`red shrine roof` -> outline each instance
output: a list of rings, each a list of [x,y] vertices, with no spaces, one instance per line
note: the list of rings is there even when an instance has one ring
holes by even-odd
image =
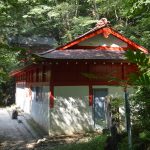
[[[74,46],[81,42],[93,37],[100,34],[103,34],[104,37],[107,38],[111,35],[112,35],[116,38],[117,38],[122,41],[126,43],[127,43],[128,47],[135,50],[137,49],[143,51],[144,53],[148,53],[148,50],[145,48],[139,45],[131,40],[127,38],[117,31],[110,27],[106,25],[107,26],[97,27],[96,27],[88,32],[80,36],[74,40],[64,45],[57,48],[55,49],[60,50],[64,50],[69,49],[69,48]],[[98,48],[99,47],[95,48],[98,49]]]
[[[108,26],[108,22],[106,18],[102,18],[97,24],[95,28],[94,28],[82,35],[78,37],[74,40],[66,44],[56,48],[57,49],[52,49],[41,53],[35,54],[43,58],[52,60],[53,59],[60,59],[60,60],[64,59],[69,60],[67,59],[74,60],[101,60],[123,60],[125,59],[124,54],[126,50],[130,49],[135,50],[139,50],[145,53],[148,53],[148,50],[132,41]],[[20,68],[20,70],[12,72],[11,75],[12,76],[20,72],[21,70]]]
[[[56,49],[49,50],[45,52],[38,54],[38,56],[51,59],[111,59],[109,60],[116,59],[120,59],[120,60],[124,59],[124,53],[127,49],[138,50],[139,50],[145,53],[148,53],[148,50],[132,41],[108,26],[109,23],[106,18],[102,18],[97,24],[95,28],[94,28],[82,35],[78,37],[74,40],[66,44],[56,48]]]
[[[106,18],[101,18],[103,19],[100,19],[96,25],[97,26],[84,34],[80,36],[74,40],[64,45],[57,48],[55,49],[61,50],[70,49],[68,48],[75,46],[73,45],[77,45],[83,41],[84,41],[95,36],[102,34],[104,38],[108,39],[110,35],[113,35],[114,38],[117,38],[122,41],[126,43],[127,43],[128,47],[132,48],[133,49],[138,49],[146,53],[147,53],[148,50],[145,48],[137,44],[129,39],[125,37],[121,34],[115,30],[110,27],[109,28],[109,23]]]

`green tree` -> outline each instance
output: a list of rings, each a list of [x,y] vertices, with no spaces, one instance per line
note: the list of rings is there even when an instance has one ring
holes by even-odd
[[[150,81],[150,60],[148,55],[139,51],[134,51],[130,50],[132,51],[127,51],[126,56],[129,62],[136,64],[138,68],[138,73],[136,74],[132,74],[130,77],[130,82],[135,88],[135,92],[130,98],[132,114],[133,132],[135,144],[135,147],[140,147],[138,146],[143,145],[143,148],[146,149],[148,148],[148,144],[150,141],[150,125],[149,127],[150,121],[150,87],[149,89]]]
[[[125,55],[128,60],[132,63],[137,65],[139,73],[138,71],[138,74],[131,74],[130,77],[131,83],[136,86],[149,86],[150,84],[150,62],[149,55],[147,55],[144,53],[140,51],[134,51],[131,50],[127,51]]]

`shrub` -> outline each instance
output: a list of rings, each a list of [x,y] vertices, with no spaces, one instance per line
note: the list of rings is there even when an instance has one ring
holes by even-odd
[[[80,143],[70,144],[63,146],[55,148],[55,150],[103,150],[104,148],[105,143],[107,136],[105,135],[101,135],[99,136],[98,136],[92,139],[88,142],[84,143]]]

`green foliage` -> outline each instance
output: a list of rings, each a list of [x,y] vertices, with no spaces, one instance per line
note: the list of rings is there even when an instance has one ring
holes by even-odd
[[[150,90],[149,86],[144,86],[140,85],[142,86],[138,86],[135,93],[130,97],[131,107],[131,116],[133,125],[132,126],[133,139],[134,147],[135,150],[138,149],[136,150],[143,148],[143,149],[147,149],[150,145],[149,146],[150,140],[150,125],[149,127],[150,121]]]
[[[128,138],[126,136],[119,144],[119,150],[128,150]]]
[[[1,45],[0,50],[0,83],[5,82],[9,79],[9,75],[8,74],[10,70],[15,68],[17,64],[16,58],[16,54],[14,54],[14,53],[11,49],[11,48],[6,45],[3,44],[3,46],[1,43],[0,47]]]
[[[124,104],[124,99],[121,97],[114,97],[116,98],[111,98],[111,105],[112,109],[115,109],[123,106]]]
[[[14,92],[15,94],[14,87],[14,82],[9,75],[10,71],[17,68],[17,67],[23,65],[17,60],[19,60],[21,55],[20,54],[22,53],[22,49],[21,49],[17,47],[10,47],[9,45],[2,43],[0,43],[0,103],[3,104],[5,103],[10,104],[11,104],[10,101],[11,98],[11,102],[14,102]]]
[[[6,1],[2,0],[0,3],[0,10],[1,14],[0,19],[0,33],[6,37],[11,34],[12,35],[18,34],[39,35],[48,35],[49,33],[58,40],[59,44],[61,44],[69,41],[88,30],[89,28],[93,27],[93,23],[94,23],[99,19],[106,16],[111,23],[113,25],[123,33],[132,38],[140,43],[145,45],[145,46],[149,47],[149,38],[150,40],[149,27],[150,23],[149,22],[149,1],[141,0],[137,1],[133,0],[132,1],[128,0],[123,1],[117,0],[116,1],[112,0],[89,0],[85,1],[75,0],[31,0]]]
[[[130,97],[131,105],[131,110],[133,126],[134,144],[134,149],[142,149],[140,148],[147,149],[150,145],[148,144],[150,141],[150,125],[149,127],[150,121],[150,87],[149,89],[150,81],[150,63],[149,56],[139,51],[133,51],[129,50],[131,51],[127,51],[126,56],[129,62],[133,63],[136,65],[137,65],[139,71],[138,74],[132,74],[130,77],[131,82],[136,88],[135,93]]]
[[[138,51],[136,51],[128,50],[125,54],[125,55],[129,62],[130,61],[132,63],[136,64],[139,70],[139,74],[131,74],[130,77],[131,83],[135,85],[142,85],[146,86],[150,85],[150,63],[149,56],[142,52]]]
[[[145,131],[146,132],[142,132],[141,135],[140,133],[141,137],[139,135],[138,137],[134,135],[133,136],[133,145],[132,149],[135,150],[142,150],[140,149],[147,150],[148,149],[150,145],[149,146],[149,142],[146,137],[147,136],[149,136],[149,132]],[[123,138],[119,144],[119,150],[128,150],[128,140],[127,136]]]
[[[125,119],[123,115],[120,113],[119,108],[124,107],[124,99],[121,97],[112,97],[108,98],[110,99],[110,110],[111,116],[112,118],[110,119],[113,119],[117,125],[117,129],[119,133],[120,132],[122,131],[122,127],[124,127],[124,119]]]
[[[149,137],[150,127],[149,128],[150,120],[150,87],[149,89],[150,81],[150,65],[149,56],[141,52],[137,51],[136,52],[132,51],[128,51],[126,54],[127,59],[132,63],[134,63],[138,66],[139,72],[138,76],[137,74],[132,75],[131,81],[134,86],[136,86],[136,91],[130,99],[131,99],[132,121],[134,122],[133,129],[133,130],[136,134],[136,138],[137,138],[145,144],[146,144],[147,141],[149,141]],[[139,135],[137,134],[138,132],[139,134]]]
[[[104,148],[105,142],[107,137],[105,135],[101,135],[99,136],[98,136],[92,139],[88,142],[82,143],[72,144],[68,144],[68,145],[55,148],[55,150],[103,150]]]
[[[144,132],[139,133],[139,138],[143,141],[149,141],[150,143],[150,131],[146,130],[142,131]]]
[[[143,129],[148,129],[150,132],[150,126],[149,128],[150,120],[150,99],[149,101],[150,97],[150,88],[148,87],[138,87],[136,93],[131,97],[132,107],[131,106],[132,110],[132,117],[136,125],[137,124],[139,126]]]
[[[128,50],[125,54],[125,55],[128,59],[130,62],[137,64],[140,69],[146,68],[146,69],[150,67],[149,61],[149,57],[145,55],[146,54],[140,51],[141,50],[136,51]]]

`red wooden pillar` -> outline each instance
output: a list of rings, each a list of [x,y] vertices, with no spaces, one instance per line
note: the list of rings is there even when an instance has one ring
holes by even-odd
[[[31,71],[31,82],[33,82],[33,75],[34,71],[32,69]]]
[[[53,66],[51,66],[51,73],[50,86],[50,103],[49,101],[50,105],[50,108],[53,108],[54,106],[54,88],[53,77],[54,73]]]
[[[89,106],[92,106],[93,104],[93,92],[92,85],[89,85]]]
[[[46,82],[46,68],[47,67],[43,66],[42,71],[42,82]]]
[[[37,68],[36,71],[36,82],[39,82],[39,68]]]
[[[50,108],[53,108],[54,106],[54,85],[50,85]]]
[[[125,78],[125,64],[122,64],[122,80],[126,79]]]

